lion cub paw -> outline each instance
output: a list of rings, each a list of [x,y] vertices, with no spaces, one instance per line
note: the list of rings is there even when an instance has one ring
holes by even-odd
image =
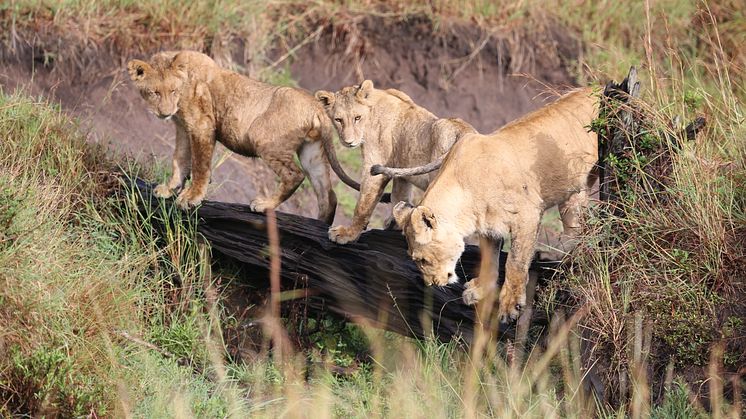
[[[167,184],[159,184],[154,188],[153,192],[156,197],[161,198],[168,198],[172,196],[173,192],[171,188],[169,188]]]
[[[520,293],[511,293],[506,291],[507,287],[504,286],[502,292],[500,293],[498,315],[501,323],[508,323],[517,320],[526,303],[526,296],[525,291]]]
[[[487,292],[493,291],[496,286],[495,281],[489,281],[489,284],[487,288],[478,285],[478,278],[475,278],[465,283],[465,289],[462,295],[462,298],[465,304],[470,305],[474,305],[479,301],[484,298]]]
[[[479,286],[476,285],[476,278],[475,278],[465,284],[465,289],[462,295],[463,302],[468,305],[474,305],[483,297],[482,290]]]
[[[193,197],[189,190],[185,190],[180,193],[176,200],[176,204],[183,210],[187,210],[192,207],[195,207],[201,204],[202,198],[200,197]]]
[[[361,232],[351,226],[337,226],[329,229],[328,235],[330,240],[336,243],[341,244],[346,244],[354,241],[358,239]]]
[[[273,199],[269,198],[262,197],[258,197],[250,202],[250,209],[254,212],[262,213],[271,208],[276,208],[277,204]]]

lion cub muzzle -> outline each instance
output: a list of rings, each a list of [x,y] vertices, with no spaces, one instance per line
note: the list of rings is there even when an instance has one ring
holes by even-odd
[[[340,138],[341,142],[345,147],[350,148],[354,148],[358,147],[364,143],[364,139],[362,137],[350,139],[348,137]]]
[[[436,263],[431,263],[423,259],[416,259],[415,262],[422,274],[423,280],[427,286],[445,286],[459,282],[459,277],[455,271],[455,265],[448,267],[450,264],[446,263],[442,264]]]

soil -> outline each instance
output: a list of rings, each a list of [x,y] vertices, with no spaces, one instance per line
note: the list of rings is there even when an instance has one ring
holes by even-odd
[[[491,132],[509,121],[550,101],[574,82],[567,65],[579,54],[579,45],[558,29],[489,31],[474,25],[440,23],[437,28],[426,18],[395,20],[374,17],[359,17],[344,24],[318,23],[325,28],[316,39],[295,52],[287,66],[300,87],[313,91],[320,89],[333,90],[370,78],[377,87],[401,89],[416,102],[442,117],[460,117],[470,122],[481,132]],[[60,104],[64,111],[81,118],[92,142],[106,143],[111,150],[130,155],[142,162],[159,162],[168,168],[173,147],[173,127],[146,112],[142,101],[125,74],[124,64],[129,57],[119,57],[103,50],[94,60],[97,76],[80,77],[45,63],[34,56],[35,48],[29,47],[21,54],[0,53],[0,84],[6,92],[23,87],[30,95],[43,95]],[[259,191],[274,187],[274,174],[259,160],[230,155],[225,159],[219,158],[226,151],[219,147],[216,168],[208,198],[228,202],[248,203]],[[279,210],[310,216],[316,213],[315,199],[310,190],[299,190]],[[234,42],[233,57],[244,57],[241,42]],[[345,217],[338,211],[337,222]]]
[[[558,31],[550,30],[530,35],[499,33],[490,33],[476,26],[456,24],[435,28],[429,19],[414,19],[394,21],[376,17],[366,17],[354,26],[347,25],[327,30],[320,39],[298,53],[290,69],[300,86],[312,90],[335,90],[370,78],[378,88],[394,88],[404,91],[418,104],[443,117],[460,117],[474,125],[479,132],[490,133],[510,121],[551,101],[556,91],[563,92],[575,84],[566,64],[578,56],[580,46],[570,38]],[[536,51],[550,51],[554,56],[538,56]]]

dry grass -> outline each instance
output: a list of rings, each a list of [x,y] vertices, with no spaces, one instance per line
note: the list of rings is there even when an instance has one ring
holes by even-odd
[[[33,53],[38,62],[66,75],[92,80],[109,73],[129,57],[147,55],[161,49],[193,49],[207,52],[220,63],[261,79],[272,80],[299,48],[317,40],[323,31],[331,32],[347,45],[346,54],[365,54],[365,32],[359,28],[362,18],[373,16],[393,20],[404,20],[423,17],[431,22],[436,32],[454,22],[475,22],[487,33],[504,33],[501,37],[511,46],[514,70],[521,71],[521,62],[538,59],[537,42],[530,46],[520,39],[537,38],[534,34],[546,32],[548,23],[545,14],[527,12],[535,8],[533,2],[521,0],[508,1],[499,7],[493,2],[477,0],[401,1],[343,1],[319,0],[310,2],[292,1],[246,1],[234,0],[179,2],[168,0],[150,0],[135,2],[124,0],[72,0],[61,3],[53,0],[13,0],[0,6],[0,20],[9,30],[0,35],[0,41],[6,46],[4,56]],[[556,56],[556,47],[550,39],[542,39],[542,47],[547,47],[545,58]]]

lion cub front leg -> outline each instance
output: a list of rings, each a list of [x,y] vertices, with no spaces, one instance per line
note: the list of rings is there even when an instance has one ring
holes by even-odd
[[[502,323],[507,323],[518,318],[526,302],[526,285],[528,278],[528,271],[534,255],[540,215],[533,219],[524,219],[524,222],[514,228],[510,250],[506,264],[506,278],[499,294],[499,306],[498,315]]]
[[[189,176],[191,169],[191,148],[188,135],[179,123],[175,123],[176,129],[176,140],[174,153],[172,163],[172,175],[169,181],[158,185],[154,190],[154,194],[160,198],[168,198],[172,196],[175,191],[182,187],[184,180]]]
[[[472,279],[465,284],[465,289],[462,295],[464,303],[468,305],[473,305],[480,301],[483,301],[487,295],[495,292],[499,273],[499,262],[500,252],[502,245],[502,239],[494,239],[487,237],[480,237],[480,251],[481,255],[479,277]]]
[[[205,130],[200,133],[193,133],[190,135],[191,151],[192,181],[190,186],[181,191],[175,203],[183,209],[199,205],[206,194],[211,174],[211,162],[215,145],[214,130]]]
[[[357,240],[362,232],[367,226],[371,215],[376,205],[383,193],[385,187],[389,179],[381,175],[373,176],[369,175],[370,168],[368,167],[363,170],[365,174],[361,183],[360,196],[355,208],[352,224],[348,226],[336,226],[329,229],[329,239],[334,242],[341,244],[346,244]]]

